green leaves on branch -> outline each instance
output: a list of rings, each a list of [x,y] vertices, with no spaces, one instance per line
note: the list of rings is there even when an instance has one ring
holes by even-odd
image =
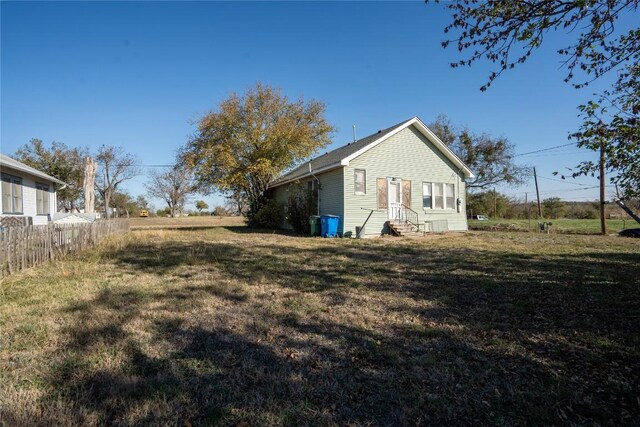
[[[198,186],[205,192],[216,190],[228,195],[239,194],[246,196],[250,210],[259,209],[264,203],[264,194],[269,183],[284,171],[298,164],[331,142],[330,136],[335,130],[324,117],[325,107],[322,102],[314,100],[306,101],[302,98],[292,102],[278,89],[258,83],[241,96],[233,93],[218,105],[218,109],[205,115],[198,121],[198,131],[183,149],[182,157],[186,165],[193,169]]]
[[[446,33],[455,35],[442,43],[443,47],[455,45],[460,53],[465,52],[468,56],[450,65],[454,67],[467,66],[484,59],[498,65],[490,75],[487,83],[479,88],[485,91],[501,73],[527,60],[534,50],[540,46],[548,33],[560,31],[574,35],[573,41],[558,51],[567,70],[565,82],[573,82],[573,87],[582,88],[609,72],[617,72],[617,79],[610,90],[603,92],[597,98],[579,107],[583,123],[579,131],[572,134],[578,146],[596,150],[604,146],[606,168],[613,176],[612,181],[620,187],[622,197],[628,198],[640,195],[640,93],[639,89],[640,37],[637,15],[640,0],[522,1],[518,0],[500,1],[453,0],[445,4],[452,12],[452,22],[444,28]],[[579,164],[574,176],[599,173],[597,164],[587,161]],[[582,75],[577,83],[576,71]],[[619,19],[625,15],[627,19]]]
[[[598,151],[603,145],[605,156],[605,168],[614,175],[609,180],[618,186],[620,191],[620,197],[627,199],[640,196],[640,66],[634,64],[619,74],[618,80],[611,91],[607,91],[599,98],[597,102],[591,101],[579,107],[580,115],[583,119],[583,123],[579,131],[570,136],[577,141],[578,146]],[[593,162],[586,161],[579,164],[577,169],[572,176],[585,175],[599,175],[599,165]]]

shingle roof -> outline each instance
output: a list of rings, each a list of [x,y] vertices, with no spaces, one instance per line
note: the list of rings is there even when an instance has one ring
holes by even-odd
[[[353,142],[352,142],[314,158],[309,161],[304,163],[270,183],[270,187],[275,187],[284,183],[288,182],[310,175],[309,170],[309,164],[313,171],[329,168],[333,166],[337,167],[341,165],[341,161],[365,147],[371,143],[379,139],[384,137],[413,119],[409,119],[388,128],[382,130]]]
[[[0,169],[4,166],[23,172],[27,173],[40,178],[60,184],[64,185],[67,184],[58,179],[36,169],[16,160],[5,155],[0,153]]]

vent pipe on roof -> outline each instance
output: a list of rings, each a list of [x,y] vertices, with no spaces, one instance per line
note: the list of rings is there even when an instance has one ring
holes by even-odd
[[[356,142],[356,127],[354,123],[353,128],[353,142]]]

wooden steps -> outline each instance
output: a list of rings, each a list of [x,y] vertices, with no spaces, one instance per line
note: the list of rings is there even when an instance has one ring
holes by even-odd
[[[390,234],[395,236],[404,237],[424,237],[424,232],[419,230],[416,226],[408,222],[396,221],[388,221],[387,223],[389,228]]]

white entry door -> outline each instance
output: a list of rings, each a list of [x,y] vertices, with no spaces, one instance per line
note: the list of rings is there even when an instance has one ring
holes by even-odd
[[[402,189],[401,180],[398,179],[394,180],[388,177],[388,219],[390,220],[401,219],[401,214],[400,216],[402,205]]]

